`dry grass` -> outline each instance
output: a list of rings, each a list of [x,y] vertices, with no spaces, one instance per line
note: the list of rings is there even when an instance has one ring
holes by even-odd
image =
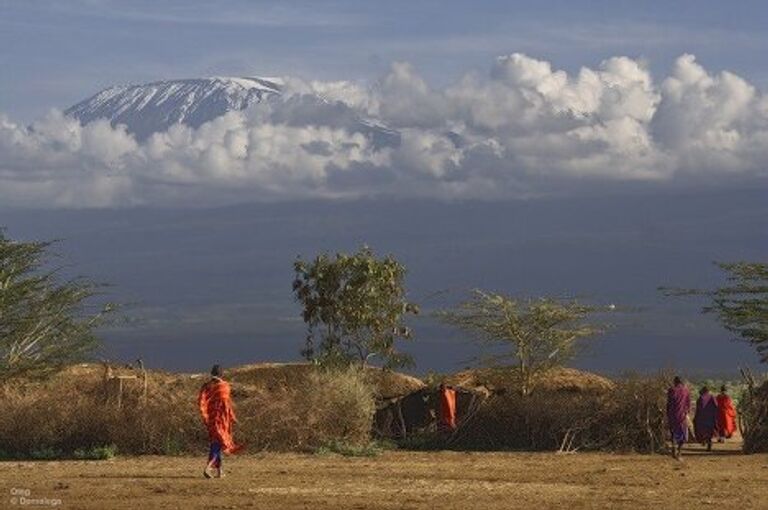
[[[667,374],[661,373],[654,376],[629,375],[617,380],[615,387],[612,391],[603,394],[587,440],[596,448],[613,451],[631,451],[647,453],[664,451],[666,447],[666,440],[669,435],[666,419],[666,393],[671,377]]]
[[[68,453],[80,449],[115,444],[122,453],[177,453],[195,448],[205,436],[200,427],[193,399],[187,401],[180,381],[171,381],[159,375],[148,381],[148,393],[152,398],[143,399],[143,387],[136,380],[125,384],[120,408],[116,405],[115,396],[103,382],[98,368],[81,367],[77,370],[66,371],[45,382],[7,385],[2,388],[4,413],[0,417],[0,449],[8,454],[27,454],[46,449]],[[196,392],[196,384],[189,382],[186,389]]]
[[[580,437],[578,445],[583,443],[582,435],[590,430],[595,414],[601,400],[599,395],[592,393],[579,393],[537,390],[532,395],[524,396],[511,392],[489,397],[479,408],[476,413],[464,422],[451,440],[451,447],[459,449],[494,450],[557,450],[564,441],[566,434],[577,433]]]
[[[353,369],[342,372],[328,372],[316,370],[306,374],[306,379],[301,386],[276,386],[270,390],[256,389],[249,395],[242,395],[238,403],[238,412],[241,417],[239,429],[239,435],[250,449],[293,450],[312,449],[332,441],[354,444],[363,444],[369,441],[375,407],[373,388],[361,372]]]
[[[740,406],[744,428],[743,432],[744,436],[744,450],[749,453],[764,452],[768,452],[768,381],[765,381],[762,385],[756,388],[750,393],[744,395],[744,399]]]
[[[153,371],[148,376],[148,398],[144,399],[141,379],[125,381],[121,407],[117,407],[114,391],[104,381],[104,369],[96,364],[73,366],[48,380],[0,385],[0,454],[24,456],[41,451],[66,453],[114,444],[120,453],[153,454],[176,454],[202,451],[208,440],[196,409],[195,396],[206,377],[202,374],[176,374]],[[448,381],[471,387],[484,386],[498,391],[479,406],[447,443],[442,435],[419,443],[419,438],[411,438],[410,447],[492,450],[558,450],[568,435],[571,448],[618,451],[654,452],[663,450],[667,434],[664,401],[668,378],[665,374],[651,377],[626,377],[613,382],[594,374],[565,369],[548,373],[529,397],[520,397],[512,381],[497,370],[461,372]],[[328,373],[306,364],[262,364],[236,368],[229,371],[239,421],[234,435],[252,451],[271,450],[311,450],[329,444],[361,445],[368,442],[377,398],[424,387],[417,378],[375,370]],[[765,437],[768,420],[768,385],[761,388],[763,406],[746,438],[747,451],[766,451]],[[137,373],[123,368],[115,374],[129,375]]]
[[[479,406],[478,410],[464,420],[455,434],[447,439],[425,437],[426,441],[412,440],[415,445],[430,448],[447,446],[454,449],[499,450],[555,450],[566,449],[655,452],[664,450],[667,433],[665,422],[665,395],[668,379],[663,373],[657,376],[628,376],[614,382],[598,375],[571,369],[557,369],[541,376],[532,394],[527,396],[520,395],[513,372],[500,369],[464,371],[449,378],[449,382],[471,388],[485,387],[494,392]]]
[[[534,380],[534,391],[580,392],[600,392],[610,390],[614,387],[614,382],[600,375],[569,368],[553,368],[536,376]],[[453,385],[469,388],[484,387],[493,392],[504,391],[514,393],[518,392],[520,386],[515,370],[507,367],[497,367],[466,370],[447,377],[446,382]]]
[[[61,507],[87,510],[148,508],[157,510],[225,508],[342,510],[351,509],[415,509],[420,508],[505,510],[510,508],[533,509],[638,509],[765,508],[768,483],[768,455],[740,455],[716,445],[716,451],[709,455],[693,445],[681,463],[668,456],[652,455],[589,453],[561,455],[545,453],[386,452],[376,457],[350,458],[337,455],[266,454],[233,456],[225,458],[226,479],[204,480],[201,473],[205,457],[119,457],[110,461],[0,462],[0,490],[7,499],[11,488],[29,489],[32,497],[61,499]]]
[[[0,416],[0,451],[7,455],[28,455],[41,450],[68,453],[81,449],[114,444],[121,453],[170,454],[198,451],[206,444],[207,438],[196,407],[196,395],[205,378],[200,375],[173,374],[154,372],[149,374],[145,399],[141,379],[125,379],[119,408],[113,386],[105,382],[103,368],[95,365],[81,365],[70,368],[48,380],[9,384],[0,387],[3,412]],[[259,371],[245,370],[233,374],[233,394],[239,419],[235,431],[236,439],[255,451],[267,448],[277,450],[310,449],[331,441],[363,443],[368,441],[375,407],[374,388],[370,377],[358,371],[331,372],[302,368],[302,379],[291,377],[290,369],[281,383],[277,377],[259,379]],[[136,372],[122,370],[122,376]]]
[[[315,366],[305,363],[262,363],[235,367],[228,371],[228,377],[234,384],[253,385],[265,390],[272,391],[288,388],[296,388],[307,387],[310,377],[316,370]],[[408,394],[424,387],[424,383],[417,378],[404,374],[390,371],[386,371],[376,367],[368,367],[365,372],[366,376],[374,391],[374,396],[378,399],[386,399]]]

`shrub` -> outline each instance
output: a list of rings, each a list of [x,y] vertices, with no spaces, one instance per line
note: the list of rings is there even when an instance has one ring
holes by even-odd
[[[566,434],[582,434],[590,430],[596,409],[601,399],[599,394],[588,392],[583,393],[548,391],[536,391],[529,395],[521,395],[517,393],[507,393],[491,397],[482,404],[474,415],[465,422],[452,441],[452,447],[486,450],[556,450],[561,446]]]
[[[336,454],[347,457],[374,457],[380,455],[384,448],[377,442],[370,442],[366,444],[352,444],[342,441],[332,440],[315,449],[314,454],[320,455]]]
[[[663,373],[657,376],[628,376],[602,388],[582,389],[539,389],[526,396],[514,391],[493,395],[483,402],[474,414],[465,418],[456,432],[448,437],[430,432],[409,438],[400,446],[413,449],[434,449],[441,448],[491,450],[562,450],[578,449],[650,452],[663,451],[667,434],[665,411],[665,395],[668,379]]]
[[[114,445],[108,445],[104,446],[96,447],[88,449],[78,449],[74,451],[74,458],[81,460],[106,460],[114,458],[117,454],[117,447]]]
[[[739,407],[743,426],[744,452],[749,453],[768,452],[768,381],[765,381],[759,386],[744,394]]]
[[[305,388],[284,387],[265,393],[259,392],[238,403],[238,415],[248,417],[241,420],[239,434],[250,448],[283,450],[296,449],[312,450],[333,441],[338,441],[353,445],[366,445],[369,441],[375,407],[374,390],[364,372],[356,368],[340,370],[323,370],[318,368],[308,376]]]
[[[123,453],[175,455],[201,451],[208,441],[194,400],[202,381],[186,377],[170,377],[155,373],[149,378],[146,399],[141,384],[129,384],[124,387],[120,408],[110,398],[103,380],[91,373],[86,376],[61,375],[45,382],[29,381],[0,386],[0,400],[3,410],[0,414],[0,453],[12,457],[59,458],[63,456],[108,457],[118,450]],[[324,371],[316,369],[307,376],[304,384],[265,388],[257,385],[233,384],[233,393],[239,421],[235,429],[235,439],[252,449],[293,450],[309,450],[335,442],[361,447],[369,443],[375,405],[373,386],[362,370]]]
[[[177,402],[181,399],[165,395],[150,382],[149,392],[156,391],[162,396],[142,402],[139,388],[128,388],[123,396],[125,404],[118,408],[113,404],[105,401],[104,388],[97,381],[83,380],[74,385],[67,378],[59,378],[42,385],[21,384],[1,388],[4,412],[0,417],[0,449],[15,454],[54,450],[64,455],[72,455],[76,452],[95,452],[109,444],[127,453],[165,453],[164,441],[169,437],[178,438],[181,450],[189,451],[196,447],[203,438],[193,404]]]
[[[666,421],[666,393],[671,377],[664,373],[653,376],[630,375],[618,380],[615,389],[603,397],[598,414],[593,424],[591,442],[594,448],[616,451],[659,452],[664,451],[669,433]]]

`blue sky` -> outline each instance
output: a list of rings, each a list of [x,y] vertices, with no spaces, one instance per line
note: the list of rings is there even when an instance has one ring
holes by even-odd
[[[582,66],[595,67],[604,59],[619,55],[647,59],[653,75],[664,75],[681,53],[693,53],[708,70],[729,69],[764,90],[768,77],[765,57],[768,53],[768,3],[757,1],[724,2],[714,1],[651,2],[616,1],[549,1],[527,2],[497,1],[320,1],[296,2],[220,1],[1,0],[0,9],[0,111],[26,123],[42,115],[51,107],[64,108],[109,85],[171,78],[216,75],[292,75],[312,79],[373,81],[385,72],[392,61],[409,61],[434,85],[451,82],[470,69],[485,70],[494,57],[520,51],[573,73]]]

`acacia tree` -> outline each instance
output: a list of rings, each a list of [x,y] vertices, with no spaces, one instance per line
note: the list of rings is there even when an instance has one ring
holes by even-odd
[[[438,316],[445,322],[468,332],[484,345],[502,347],[502,351],[484,358],[485,365],[494,366],[512,366],[519,378],[521,395],[528,395],[534,388],[536,376],[553,367],[566,363],[576,355],[580,346],[579,340],[602,333],[601,328],[585,322],[586,317],[598,309],[572,301],[563,301],[551,298],[527,299],[517,299],[500,294],[475,290],[471,299],[462,303],[456,309],[439,312]]]
[[[109,305],[98,313],[87,313],[84,303],[96,293],[97,286],[87,280],[79,279],[59,282],[58,271],[44,269],[49,242],[18,242],[7,239],[0,230],[0,380],[22,375],[42,375],[70,363],[82,360],[98,346],[98,340],[93,330],[100,322],[105,313],[112,309]]]
[[[741,339],[753,345],[756,349],[762,363],[768,363],[768,263],[756,263],[740,262],[738,263],[716,263],[720,268],[727,273],[728,284],[708,293],[711,299],[711,304],[703,308],[704,313],[714,313],[726,329],[736,334]]]
[[[303,307],[302,316],[308,327],[305,349],[301,353],[308,359],[326,365],[350,364],[358,362],[364,366],[372,356],[380,358],[385,367],[403,366],[413,362],[408,355],[398,352],[395,345],[397,339],[411,339],[411,330],[403,324],[405,315],[418,312],[416,305],[407,301],[403,282],[406,272],[405,267],[392,257],[377,258],[369,247],[363,247],[356,253],[351,255],[340,253],[333,258],[326,254],[319,255],[311,263],[298,258],[294,264],[296,277],[293,283],[295,298]]]

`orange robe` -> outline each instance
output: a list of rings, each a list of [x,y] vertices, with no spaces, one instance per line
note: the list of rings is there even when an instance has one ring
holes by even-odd
[[[456,429],[456,390],[449,388],[443,388],[440,392],[440,411],[439,428],[442,430],[447,430],[452,431]]]
[[[728,395],[720,394],[716,398],[718,407],[717,426],[718,436],[726,438],[730,438],[737,429],[736,418],[736,411],[732,400]]]
[[[232,435],[232,426],[237,421],[231,397],[230,385],[225,380],[214,378],[202,386],[198,398],[198,404],[203,421],[207,428],[210,442],[220,443],[223,453],[234,453],[242,447],[235,444]]]

